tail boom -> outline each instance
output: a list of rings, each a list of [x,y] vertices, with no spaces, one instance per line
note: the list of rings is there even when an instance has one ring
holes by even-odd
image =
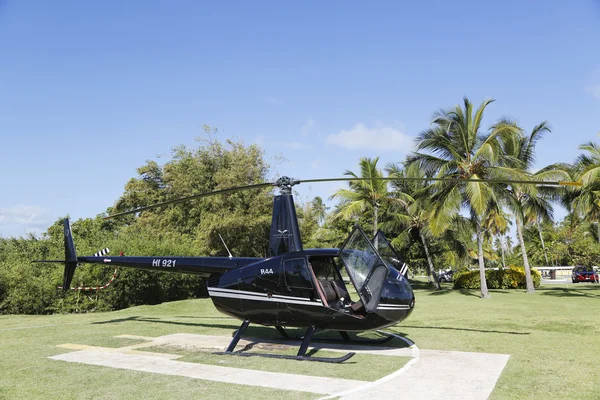
[[[240,267],[246,265],[263,260],[263,258],[239,257],[149,257],[124,256],[110,257],[81,256],[76,258],[79,263],[84,263],[99,264],[165,272],[172,272],[198,275],[202,277],[207,277],[217,274],[221,274]]]
[[[115,267],[126,267],[165,272],[172,272],[197,275],[201,277],[208,277],[222,274],[234,269],[263,260],[265,258],[243,257],[152,257],[120,256],[112,257],[108,256],[109,249],[104,249],[91,256],[77,256],[69,219],[67,217],[63,223],[65,260],[36,260],[32,262],[53,263],[63,263],[65,266],[62,285],[63,290],[70,290],[74,272],[78,265],[84,263],[108,265]]]

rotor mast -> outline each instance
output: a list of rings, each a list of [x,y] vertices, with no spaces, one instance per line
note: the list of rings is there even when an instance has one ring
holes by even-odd
[[[273,203],[273,209],[269,245],[269,250],[268,257],[276,256],[290,252],[297,252],[303,250],[295,206],[292,193],[292,186],[300,183],[300,181],[285,176],[278,179],[274,184],[280,191],[279,195],[274,196]]]

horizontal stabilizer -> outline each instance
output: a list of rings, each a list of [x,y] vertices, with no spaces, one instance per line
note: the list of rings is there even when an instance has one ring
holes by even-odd
[[[110,252],[109,248],[105,248],[92,255],[95,257],[101,257],[109,253]]]

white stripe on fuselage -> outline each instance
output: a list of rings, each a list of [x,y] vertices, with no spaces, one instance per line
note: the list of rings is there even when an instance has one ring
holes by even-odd
[[[216,297],[231,298],[260,301],[273,302],[278,302],[292,304],[296,304],[312,306],[323,306],[322,302],[319,300],[314,301],[307,298],[297,297],[279,295],[273,294],[270,298],[266,293],[262,293],[231,289],[209,287],[208,289],[210,297]],[[411,308],[407,305],[397,304],[379,304],[377,307],[378,310],[384,310],[388,311],[395,310],[407,310]]]
[[[251,300],[267,302],[275,302],[293,304],[298,304],[312,306],[323,306],[320,302],[309,301],[287,300],[272,297],[274,298],[251,296],[242,294],[238,294],[218,292],[216,293],[209,291],[210,296],[213,297],[234,298],[239,299]]]
[[[208,289],[209,291],[226,293],[241,294],[252,296],[255,296],[263,298],[269,298],[268,294],[266,293],[255,292],[239,290],[235,289],[227,289],[223,288],[209,287]],[[278,298],[292,300],[306,301],[315,302],[305,297],[297,297],[280,295],[276,294],[272,294],[271,297],[274,298]],[[320,303],[320,300],[314,300]]]
[[[208,287],[208,290],[211,297],[216,297],[235,298],[260,301],[273,302],[278,302],[292,304],[299,304],[313,306],[322,306],[321,301],[313,301],[307,298],[296,297],[276,295],[274,294],[270,297],[265,293],[261,293],[238,290],[231,289],[215,288]]]
[[[396,304],[379,304],[377,307],[377,309],[386,310],[406,310],[410,309],[410,306],[406,305]]]

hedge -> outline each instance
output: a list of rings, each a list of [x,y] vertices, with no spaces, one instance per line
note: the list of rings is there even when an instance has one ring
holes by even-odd
[[[526,284],[524,267],[511,265],[507,269],[489,270],[485,270],[488,289],[526,289]],[[457,272],[454,277],[454,289],[480,289],[480,270],[470,270],[465,271]],[[539,287],[541,280],[541,274],[535,269],[531,267],[531,272],[533,283],[535,288]]]

